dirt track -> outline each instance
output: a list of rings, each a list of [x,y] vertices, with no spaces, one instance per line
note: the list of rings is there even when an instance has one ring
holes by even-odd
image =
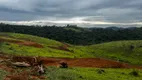
[[[6,42],[15,43],[21,45],[30,46],[38,48],[43,48],[43,46],[42,45],[35,42],[27,41],[14,40],[7,39],[1,38],[0,37],[0,42]]]
[[[135,68],[142,69],[142,66],[135,66],[129,65],[125,63],[121,63],[116,61],[104,59],[98,58],[80,58],[76,59],[62,58],[44,58],[40,59],[43,60],[43,63],[48,66],[58,66],[60,62],[66,62],[69,66],[74,67],[89,67],[104,68]]]
[[[100,58],[72,58],[74,59],[68,58],[50,58],[44,57],[40,57],[36,59],[38,59],[38,60],[43,62],[44,65],[49,66],[59,66],[60,64],[60,62],[65,62],[67,63],[69,67],[88,67],[103,68],[135,68],[142,69],[142,66],[128,65],[130,64],[118,62],[113,60],[111,60]],[[34,60],[35,57],[25,57],[19,56],[21,57],[16,56],[14,58],[13,56],[13,61],[18,62],[27,62],[32,64]]]

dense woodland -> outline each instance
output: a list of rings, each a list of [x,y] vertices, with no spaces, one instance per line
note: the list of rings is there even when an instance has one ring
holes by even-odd
[[[100,43],[113,41],[124,40],[142,40],[142,27],[140,28],[132,27],[134,28],[119,28],[115,27],[103,28],[84,28],[78,27],[75,25],[68,25],[63,27],[59,26],[41,26],[35,25],[31,26],[21,25],[15,25],[5,24],[1,23],[0,26],[0,32],[8,32],[19,33],[35,35],[42,37],[45,37],[51,39],[57,40],[63,42],[79,45],[87,45]]]

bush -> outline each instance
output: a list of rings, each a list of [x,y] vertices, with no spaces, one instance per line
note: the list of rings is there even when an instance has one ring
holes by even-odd
[[[101,69],[98,69],[97,72],[99,74],[105,73],[105,70]]]
[[[130,75],[137,76],[135,77],[140,76],[138,72],[139,71],[133,70],[134,71],[130,72]]]

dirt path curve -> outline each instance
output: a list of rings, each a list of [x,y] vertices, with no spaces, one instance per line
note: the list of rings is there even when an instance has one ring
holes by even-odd
[[[61,62],[65,62],[67,63],[69,67],[88,67],[103,68],[133,68],[142,69],[142,66],[130,65],[126,63],[122,63],[117,61],[107,59],[99,58],[52,58],[44,57],[40,57],[36,59],[40,60],[38,61],[42,61],[45,66],[59,66]],[[13,56],[13,61],[22,62],[24,61],[32,64],[35,60],[35,58],[33,57],[29,57],[15,56],[14,58]]]
[[[43,59],[43,63],[48,66],[58,66],[60,62],[65,62],[69,65],[67,66],[76,67],[89,67],[104,68],[135,68],[142,69],[142,66],[137,66],[131,65],[124,63],[119,62],[111,60],[104,59],[100,58],[80,58],[76,59],[62,58],[41,58],[42,61]]]

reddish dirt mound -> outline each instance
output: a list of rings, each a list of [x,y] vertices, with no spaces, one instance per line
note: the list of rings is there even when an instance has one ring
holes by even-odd
[[[30,76],[29,73],[25,72],[22,72],[22,73],[10,75],[6,76],[5,80],[29,80],[28,77]]]
[[[63,45],[58,47],[52,46],[47,46],[50,48],[61,50],[70,52],[74,52],[73,51],[68,49],[68,47],[70,47],[68,44],[62,43]]]
[[[142,66],[132,66],[125,63],[122,63],[115,61],[105,59],[97,58],[83,58],[75,59],[61,58],[44,58],[40,59],[43,60],[44,64],[50,66],[58,66],[61,61],[64,62],[65,62],[69,65],[67,66],[71,66],[75,67],[73,66],[78,67],[89,67],[104,68],[137,68],[142,69]]]
[[[38,48],[42,48],[44,47],[40,44],[33,42],[29,41],[25,41],[13,40],[6,39],[0,38],[0,42],[6,42],[15,43],[21,45],[30,46]]]

